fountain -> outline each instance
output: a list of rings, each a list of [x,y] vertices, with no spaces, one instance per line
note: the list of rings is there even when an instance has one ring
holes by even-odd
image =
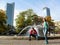
[[[29,32],[32,28],[33,26],[34,28],[34,30],[35,28],[38,34],[38,36],[43,37],[44,35],[43,34],[43,30],[42,25],[35,25],[35,24],[32,26],[28,26],[23,29],[18,35],[25,36],[29,36]],[[24,33],[24,31],[25,31],[25,32]]]

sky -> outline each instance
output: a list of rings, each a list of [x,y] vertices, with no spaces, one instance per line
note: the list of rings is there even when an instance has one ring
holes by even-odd
[[[60,21],[60,0],[0,0],[0,9],[6,10],[6,7],[7,3],[11,3],[14,2],[15,4],[15,8],[14,12],[15,18],[17,14],[22,11],[29,9],[33,9],[34,12],[40,16],[45,16],[43,13],[43,8],[46,7],[50,8],[50,11],[52,19],[56,21]]]

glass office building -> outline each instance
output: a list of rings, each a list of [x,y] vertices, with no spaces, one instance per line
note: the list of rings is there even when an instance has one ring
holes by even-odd
[[[12,25],[13,25],[14,17],[14,7],[15,3],[7,3],[6,16],[7,14],[7,24]]]
[[[44,7],[43,9],[45,17],[46,16],[50,16],[50,9],[48,7]]]

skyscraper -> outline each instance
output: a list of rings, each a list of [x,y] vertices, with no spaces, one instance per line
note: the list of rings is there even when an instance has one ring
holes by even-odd
[[[45,7],[43,8],[44,12],[45,17],[46,16],[50,16],[50,9],[47,7]]]
[[[15,3],[7,3],[7,8],[6,12],[7,18],[7,24],[12,25],[13,25],[14,15],[14,7]]]

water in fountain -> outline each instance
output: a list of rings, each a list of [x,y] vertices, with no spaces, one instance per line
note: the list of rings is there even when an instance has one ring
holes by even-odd
[[[32,27],[34,27],[34,29],[36,29],[38,36],[43,37],[43,29],[41,25],[36,25],[34,24],[33,26],[28,26],[24,28],[18,35],[29,36],[29,32],[30,32],[30,30],[32,29]],[[25,32],[24,32],[25,31]],[[24,34],[23,34],[24,33]]]

